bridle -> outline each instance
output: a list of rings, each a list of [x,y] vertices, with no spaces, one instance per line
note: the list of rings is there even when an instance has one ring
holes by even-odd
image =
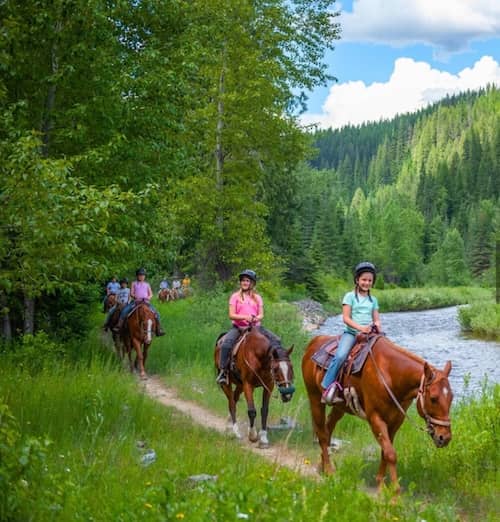
[[[291,366],[291,362],[288,357],[284,358],[280,358],[277,350],[276,349],[272,351],[268,351],[271,361],[271,375],[274,383],[281,395],[293,394],[295,391],[295,387],[291,381],[287,381],[286,379],[280,380],[278,376],[279,372],[278,371],[280,362],[286,362],[290,364],[292,380],[293,378],[293,367]],[[271,391],[244,355],[244,361],[247,366],[254,374],[260,382],[264,389],[271,395]],[[276,358],[274,354],[278,356]]]
[[[417,396],[417,403],[420,407],[421,412],[424,419],[426,421],[427,431],[430,435],[433,435],[435,430],[435,425],[439,426],[450,427],[451,423],[449,419],[443,420],[434,418],[428,414],[425,408],[425,403],[424,398],[425,390],[428,388],[432,381],[425,385],[425,373],[423,373],[421,379]]]
[[[271,374],[274,382],[278,389],[281,394],[291,394],[295,392],[295,387],[293,384],[293,368],[289,359],[288,356],[280,358],[279,354],[279,350],[275,349],[271,354]],[[279,372],[280,364],[281,362],[285,362],[289,367],[290,365],[291,381],[287,380],[283,372]],[[279,374],[283,375],[283,379],[280,381]]]
[[[451,423],[449,419],[443,420],[434,418],[428,414],[425,408],[425,402],[424,398],[426,391],[432,382],[433,379],[425,386],[425,372],[423,372],[420,381],[419,389],[417,395],[417,404],[420,408],[421,414],[426,423],[426,429],[421,428],[420,426],[415,426],[424,431],[425,431],[432,436],[435,431],[435,426],[451,427]],[[388,385],[374,358],[372,351],[373,344],[369,351],[371,357],[379,378],[394,403],[400,412],[412,423],[412,419],[408,415],[401,405]]]

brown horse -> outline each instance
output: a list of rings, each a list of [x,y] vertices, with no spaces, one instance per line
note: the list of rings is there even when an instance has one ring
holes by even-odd
[[[104,307],[104,311],[107,313],[117,302],[117,298],[116,294],[109,294],[106,298]]]
[[[248,439],[252,442],[258,442],[261,449],[269,446],[267,435],[267,421],[270,398],[275,384],[278,388],[282,402],[290,401],[295,390],[293,383],[293,367],[289,356],[292,352],[293,346],[289,349],[271,349],[269,341],[257,328],[250,328],[245,331],[237,342],[234,349],[236,353],[230,372],[229,383],[220,385],[228,400],[228,406],[232,424],[232,431],[237,438],[241,438],[236,419],[236,405],[242,392],[244,393],[247,404],[249,423]],[[262,387],[261,430],[257,433],[255,426],[256,410],[254,400],[254,389],[258,387]],[[214,355],[215,365],[217,370],[220,354],[220,338],[215,347]]]
[[[167,288],[162,288],[164,289],[160,289],[158,293],[158,298],[163,304],[163,302],[167,302],[174,299],[172,298],[171,291]]]
[[[125,351],[128,356],[130,365],[130,371],[132,372],[137,368],[142,379],[146,378],[145,366],[149,347],[152,342],[152,336],[156,329],[156,319],[154,313],[146,302],[142,301],[136,301],[136,305],[133,310],[128,316],[122,330],[121,335]],[[132,349],[136,354],[135,361],[132,361]]]
[[[354,414],[367,420],[374,435],[381,447],[381,460],[376,479],[380,491],[383,485],[387,468],[396,493],[400,491],[396,468],[397,455],[393,443],[395,435],[405,418],[406,412],[413,400],[417,398],[417,412],[426,420],[427,430],[437,447],[445,447],[451,439],[451,424],[448,416],[453,396],[448,379],[451,368],[451,361],[447,362],[443,370],[438,370],[419,357],[389,341],[386,337],[378,335],[372,345],[367,358],[359,374],[351,374],[343,378],[344,402],[335,403],[327,418],[325,412],[326,405],[321,402],[321,381],[325,372],[311,358],[323,344],[334,338],[327,336],[318,336],[313,338],[307,346],[302,362],[302,372],[310,403],[313,425],[321,450],[321,458],[320,471],[330,474],[335,471],[330,461],[328,450],[332,433],[337,423],[345,413]]]

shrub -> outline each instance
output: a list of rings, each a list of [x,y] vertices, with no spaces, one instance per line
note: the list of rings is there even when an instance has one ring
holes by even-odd
[[[31,437],[22,437],[16,420],[5,403],[0,403],[0,521],[18,521],[31,519],[35,510],[39,515],[46,514],[45,519],[53,518],[54,512],[61,508],[63,491],[60,483],[55,476],[46,471],[47,448],[51,443],[46,439]]]

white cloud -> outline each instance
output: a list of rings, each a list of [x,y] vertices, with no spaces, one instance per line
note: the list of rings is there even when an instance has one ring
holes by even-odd
[[[418,62],[410,58],[398,58],[395,62],[393,71],[387,83],[376,82],[368,85],[361,81],[352,81],[332,86],[320,114],[304,114],[301,119],[304,125],[316,124],[321,128],[338,128],[350,124],[356,125],[365,122],[391,118],[396,115],[415,111],[448,95],[452,95],[468,90],[476,90],[489,84],[500,85],[500,64],[489,56],[484,56],[470,68],[465,68],[456,75],[433,68],[426,62]]]
[[[471,40],[492,38],[500,36],[500,2],[491,0],[354,0],[351,12],[342,12],[339,20],[342,26],[342,40],[348,42],[375,42],[401,46],[419,43],[437,47],[441,53],[457,52],[466,49]]]

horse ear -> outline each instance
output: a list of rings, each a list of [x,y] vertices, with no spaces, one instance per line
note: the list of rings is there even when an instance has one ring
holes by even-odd
[[[290,356],[293,351],[294,347],[294,345],[290,345],[292,346],[287,350],[288,355]]]
[[[433,372],[431,367],[426,361],[424,364],[424,372],[426,381],[432,381],[433,377]]]
[[[448,360],[445,365],[443,372],[447,376],[449,376],[450,373],[452,368],[452,364],[450,360]]]

